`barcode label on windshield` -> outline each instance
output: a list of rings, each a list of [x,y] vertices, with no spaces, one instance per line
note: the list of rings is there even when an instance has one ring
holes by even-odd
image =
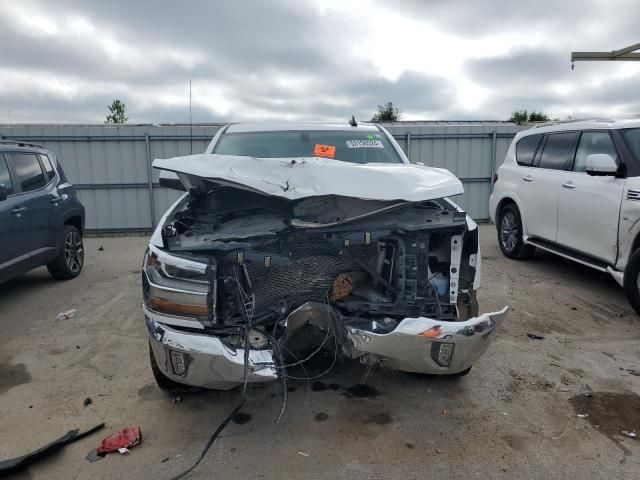
[[[347,140],[346,143],[347,147],[351,149],[358,148],[384,148],[383,143],[378,140]]]

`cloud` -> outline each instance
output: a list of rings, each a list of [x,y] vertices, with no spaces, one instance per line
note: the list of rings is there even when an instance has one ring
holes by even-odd
[[[113,97],[126,102],[131,122],[185,122],[188,118],[188,82],[192,80],[194,122],[278,119],[319,119],[370,118],[378,104],[391,101],[403,110],[405,118],[450,119],[507,118],[513,108],[538,109],[557,116],[593,109],[605,114],[639,113],[633,87],[640,74],[640,65],[578,64],[573,72],[568,68],[570,50],[619,48],[635,41],[640,3],[628,0],[614,10],[605,0],[531,2],[403,0],[396,2],[369,0],[346,2],[319,0],[249,0],[228,2],[157,0],[153,2],[60,0],[54,3],[41,0],[7,0],[0,5],[0,123],[11,113],[12,122],[101,122]]]

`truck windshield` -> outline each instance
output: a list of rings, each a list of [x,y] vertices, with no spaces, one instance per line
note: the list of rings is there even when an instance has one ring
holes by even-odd
[[[379,132],[321,131],[274,131],[270,132],[255,132],[233,133],[224,134],[217,143],[213,153],[224,155],[230,155],[249,156],[263,158],[311,157],[323,157],[353,163],[403,163],[398,153],[385,135]]]
[[[640,128],[634,128],[632,129],[627,129],[623,130],[623,134],[627,143],[633,152],[637,160],[640,161]]]

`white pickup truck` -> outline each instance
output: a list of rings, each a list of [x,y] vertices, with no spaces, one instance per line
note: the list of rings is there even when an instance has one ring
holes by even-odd
[[[409,372],[464,376],[489,346],[508,309],[478,315],[476,292],[480,285],[480,256],[477,225],[447,197],[463,193],[462,182],[446,170],[410,164],[393,137],[378,125],[352,123],[283,123],[237,124],[221,128],[203,154],[154,161],[154,167],[177,175],[187,193],[166,212],[150,241],[143,272],[144,316],[149,335],[152,368],[159,387],[171,389],[176,383],[223,390],[249,382],[273,381],[286,375],[287,367],[303,363],[323,348],[336,360],[340,357]]]

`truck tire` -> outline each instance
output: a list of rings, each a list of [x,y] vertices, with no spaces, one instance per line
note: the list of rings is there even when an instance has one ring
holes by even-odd
[[[469,374],[471,372],[472,368],[472,366],[471,366],[466,369],[460,372],[453,374],[446,375],[450,378],[453,379],[461,378]]]
[[[515,204],[511,203],[501,208],[498,221],[497,228],[498,243],[503,254],[507,257],[513,259],[523,259],[530,258],[535,251],[535,246],[524,244],[523,237],[523,230],[521,218],[518,208]]]
[[[623,287],[628,300],[631,305],[636,312],[640,315],[640,249],[638,249],[630,256],[625,269],[623,283]]]
[[[64,225],[62,246],[58,255],[52,262],[47,265],[47,269],[54,278],[64,280],[72,279],[78,276],[82,270],[84,262],[84,250],[82,237],[82,233],[75,227],[71,225]]]

